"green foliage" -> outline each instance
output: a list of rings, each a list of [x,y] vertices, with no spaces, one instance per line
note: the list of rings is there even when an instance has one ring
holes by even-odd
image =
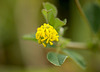
[[[67,49],[63,50],[63,52],[67,54],[69,57],[70,55],[70,59],[71,57],[78,65],[84,69],[86,68],[86,64],[83,57],[79,54],[71,50],[67,50],[69,49],[65,50]]]
[[[54,26],[54,27],[58,32],[59,30],[59,28],[63,26],[67,23],[67,20],[65,18],[64,21],[62,21],[58,18],[56,17],[57,15],[57,10],[55,6],[47,2],[48,3],[43,3],[44,9],[42,9],[42,12],[47,22],[48,23],[53,26]]]
[[[61,66],[68,57],[68,56],[60,54],[55,53],[53,52],[49,52],[47,56],[48,61],[49,61],[53,64],[57,66]]]
[[[47,13],[48,13],[46,9],[42,9],[42,12],[47,22]]]
[[[58,28],[65,25],[65,23],[58,18],[55,18],[55,23],[54,27],[56,28],[57,27]]]
[[[55,19],[52,9],[48,11],[47,16],[48,20],[47,18],[49,24],[53,26],[54,26],[55,20]]]
[[[67,19],[64,19],[63,23],[64,22],[65,25],[67,23]]]
[[[85,6],[84,9],[86,15],[90,23],[92,28],[95,33],[98,33],[100,29],[100,6],[99,6],[96,4],[89,4]]]
[[[54,42],[54,45],[50,46],[52,45],[47,44],[47,47],[50,47],[48,48],[52,47],[56,49],[56,52],[50,52],[47,54],[47,58],[49,62],[50,62],[56,66],[61,66],[68,57],[70,56],[78,65],[85,69],[86,65],[84,60],[83,57],[76,53],[70,50],[64,50],[62,49],[66,47],[66,43],[67,45],[70,41],[71,40],[62,37],[65,29],[61,26],[64,26],[67,22],[67,21],[65,18],[63,21],[56,17],[57,15],[57,10],[55,6],[47,2],[45,3],[43,3],[43,5],[44,9],[42,9],[42,13],[46,20],[46,22],[53,26],[58,32],[60,37],[59,38],[59,42],[57,43]],[[36,34],[31,34],[23,36],[23,39],[28,40],[32,40],[36,42],[37,42],[35,35]],[[63,54],[59,54],[59,51],[61,51],[68,55],[68,56],[67,56]]]
[[[52,8],[52,11],[55,17],[57,16],[57,11],[56,7],[52,4],[51,4],[48,2],[44,3],[43,2],[43,7],[47,10],[51,10]]]

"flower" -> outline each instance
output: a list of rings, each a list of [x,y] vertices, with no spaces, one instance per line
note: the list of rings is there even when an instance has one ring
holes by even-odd
[[[39,44],[43,44],[44,47],[48,46],[46,45],[48,44],[53,45],[53,41],[58,41],[59,39],[58,38],[59,36],[57,32],[53,27],[54,26],[52,26],[48,24],[44,23],[44,24],[40,26],[42,27],[37,28],[36,36],[36,40],[37,39]]]

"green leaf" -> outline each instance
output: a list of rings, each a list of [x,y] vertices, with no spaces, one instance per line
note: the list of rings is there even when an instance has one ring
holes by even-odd
[[[55,22],[55,18],[53,13],[52,10],[49,10],[47,14],[48,22],[50,25],[54,26]]]
[[[37,42],[37,40],[35,36],[35,34],[26,34],[28,35],[24,35],[23,38],[23,39],[28,40],[32,40],[36,42]]]
[[[58,29],[62,26],[66,24],[67,20],[66,19],[63,21],[62,22],[59,18],[55,18],[52,10],[50,10],[46,13],[48,14],[44,16],[48,16],[46,17],[47,19],[48,23],[54,27],[56,29]]]
[[[58,18],[55,18],[55,21],[54,28],[58,28],[66,24]]]
[[[53,4],[46,2],[47,3],[43,3],[44,8],[47,10],[51,10],[51,8],[55,17],[57,16],[57,10],[55,6]]]
[[[86,15],[89,21],[93,31],[96,33],[99,32],[100,28],[100,6],[99,6],[96,4],[89,4],[85,6],[84,9]]]
[[[43,5],[45,9],[42,10],[42,12],[48,24],[49,23],[51,25],[58,31],[60,27],[66,24],[67,22],[67,20],[65,18],[64,21],[62,21],[58,18],[56,18],[57,12],[57,10],[55,6],[54,5],[47,2],[45,3],[43,3]]]
[[[55,18],[52,10],[48,10],[48,12],[46,9],[42,9],[42,13],[44,16],[47,22],[48,23],[53,26],[54,24],[54,22]]]
[[[64,19],[63,23],[64,22],[65,25],[67,23],[67,19]]]
[[[78,65],[84,69],[86,68],[86,64],[83,57],[79,54],[71,50],[63,50],[63,52],[70,56]]]
[[[47,57],[48,61],[57,66],[61,66],[68,57],[68,56],[60,54],[57,54],[53,52],[49,52],[47,55]]]
[[[46,20],[47,22],[48,18],[47,20],[47,15],[48,11],[46,9],[42,9],[42,13]]]

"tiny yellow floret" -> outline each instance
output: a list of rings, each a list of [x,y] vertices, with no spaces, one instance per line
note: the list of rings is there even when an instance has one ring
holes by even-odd
[[[47,44],[53,45],[53,41],[58,41],[59,39],[58,38],[59,36],[57,32],[51,25],[44,23],[44,24],[40,26],[42,27],[37,28],[36,36],[36,40],[37,39],[39,44],[43,44],[44,48],[45,46],[46,48]]]

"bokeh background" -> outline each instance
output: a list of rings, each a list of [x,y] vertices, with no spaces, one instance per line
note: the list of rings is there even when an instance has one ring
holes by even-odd
[[[88,69],[84,70],[81,68],[74,62],[70,59],[67,59],[64,64],[60,67],[57,67],[48,62],[46,58],[46,55],[48,51],[48,49],[43,48],[43,46],[36,43],[32,41],[24,40],[22,38],[23,35],[28,34],[35,32],[36,32],[37,27],[44,23],[45,21],[45,20],[41,12],[43,2],[49,2],[53,4],[57,7],[58,11],[58,17],[62,20],[65,18],[67,18],[68,23],[67,24],[68,29],[65,33],[64,37],[70,38],[72,40],[70,41],[79,42],[87,42],[91,39],[91,35],[89,30],[88,29],[88,28],[84,22],[77,8],[74,0],[0,0],[0,72],[100,72],[100,51],[95,53],[89,50],[74,50],[77,52],[81,54],[85,59],[87,63],[87,68]],[[99,5],[99,0],[80,0],[80,2],[83,8],[86,5],[84,4],[98,2]]]

